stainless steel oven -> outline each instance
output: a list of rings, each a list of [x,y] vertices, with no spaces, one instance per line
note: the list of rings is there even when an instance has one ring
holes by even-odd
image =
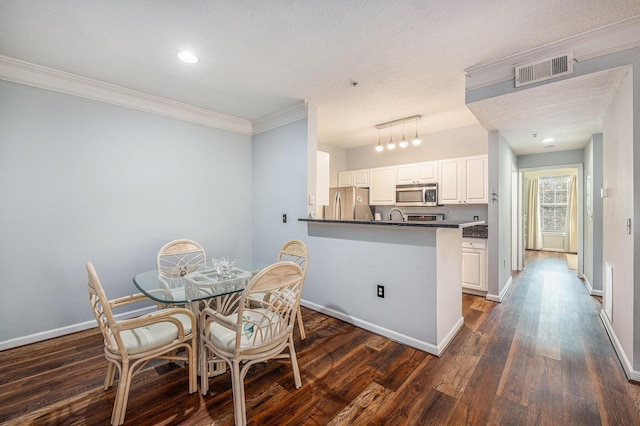
[[[438,198],[437,187],[437,183],[427,183],[423,184],[399,185],[396,186],[396,195],[395,206],[437,206]]]

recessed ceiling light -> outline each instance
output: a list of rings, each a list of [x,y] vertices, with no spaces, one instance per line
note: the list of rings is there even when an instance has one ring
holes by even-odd
[[[187,51],[183,51],[178,54],[178,58],[184,62],[192,64],[197,63],[199,59],[192,53]]]
[[[542,143],[548,143],[553,142],[556,140],[553,138],[546,138],[542,140]]]

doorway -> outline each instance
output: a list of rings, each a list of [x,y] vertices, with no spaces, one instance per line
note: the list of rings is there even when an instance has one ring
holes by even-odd
[[[522,209],[522,229],[518,231],[519,238],[518,245],[522,254],[518,258],[524,267],[526,263],[525,251],[531,250],[556,252],[566,254],[568,263],[575,265],[575,269],[578,276],[582,276],[583,272],[582,257],[582,205],[583,201],[582,188],[582,164],[577,164],[521,170],[522,184],[517,186],[521,201],[519,205]]]

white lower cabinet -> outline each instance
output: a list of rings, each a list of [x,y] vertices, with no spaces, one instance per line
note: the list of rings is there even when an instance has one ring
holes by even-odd
[[[486,244],[486,239],[478,238],[462,238],[462,291],[474,294],[485,294],[487,290],[487,267]]]

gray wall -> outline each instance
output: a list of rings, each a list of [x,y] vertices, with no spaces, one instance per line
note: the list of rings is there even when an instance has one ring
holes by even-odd
[[[290,239],[306,240],[306,224],[297,220],[306,217],[307,170],[308,150],[313,151],[315,160],[315,146],[308,146],[308,119],[304,119],[254,136],[253,141],[253,174],[252,191],[254,195],[253,210],[253,251],[256,258],[265,262],[274,261],[283,244]],[[282,214],[287,214],[287,223],[282,223]],[[313,267],[314,262],[310,261],[309,268]]]
[[[535,168],[560,166],[578,164],[582,164],[584,161],[584,150],[570,150],[568,151],[562,151],[537,154],[522,155],[517,157],[517,165],[519,169]]]
[[[93,262],[110,298],[136,293],[132,279],[136,273],[155,268],[156,253],[164,243],[176,238],[192,238],[203,244],[209,257],[227,254],[242,257],[251,257],[252,175],[250,137],[41,89],[0,81],[0,263],[0,286],[3,295],[0,299],[0,347],[34,339],[96,326],[88,304],[86,262]]]
[[[635,130],[633,121],[634,111],[633,104],[634,94],[640,91],[636,85],[640,83],[640,79],[633,76],[639,74],[630,72],[611,103],[604,120],[603,162],[604,166],[603,186],[608,189],[608,195],[603,201],[604,230],[603,239],[603,260],[613,266],[613,288],[612,297],[613,305],[611,322],[618,340],[627,358],[634,361],[635,370],[639,370],[640,355],[637,347],[640,331],[637,318],[640,312],[638,301],[640,284],[634,276],[635,265],[640,265],[633,251],[640,252],[640,248],[637,244],[639,234],[634,216],[634,180],[639,184],[637,177],[638,163],[633,164],[636,148],[640,143],[639,132]],[[627,219],[632,221],[634,234],[627,234]],[[604,295],[605,300],[610,296]],[[635,99],[640,99],[636,94]]]
[[[490,198],[488,206],[488,216],[489,234],[487,255],[488,259],[488,290],[487,297],[492,300],[500,300],[511,278],[512,253],[511,248],[511,235],[512,229],[511,225],[512,191],[512,167],[516,165],[516,157],[508,144],[497,131],[490,131],[489,136],[489,184]],[[495,202],[491,200],[491,192],[497,193]]]

